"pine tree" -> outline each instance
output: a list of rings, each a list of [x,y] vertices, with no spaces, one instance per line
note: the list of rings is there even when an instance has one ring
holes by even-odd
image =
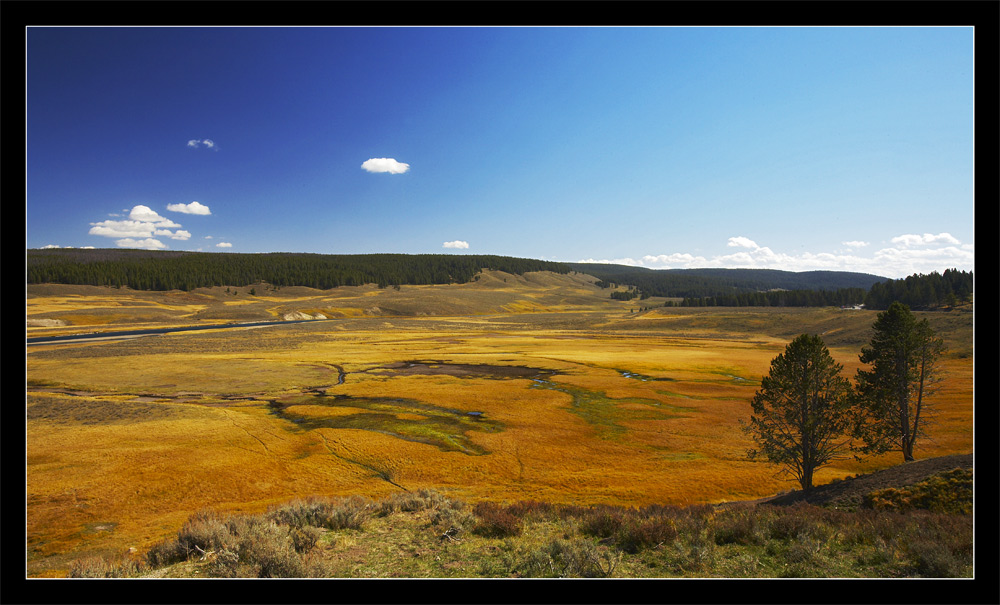
[[[859,358],[862,363],[871,365],[870,369],[859,369],[856,376],[857,392],[862,413],[854,435],[864,442],[863,451],[870,453],[881,453],[894,449],[901,449],[905,462],[914,460],[913,451],[918,437],[925,434],[928,417],[932,410],[928,400],[938,379],[937,362],[944,349],[943,341],[935,335],[926,319],[918,320],[904,303],[893,302],[886,311],[879,314],[873,326],[875,332],[869,345],[863,348]]]
[[[798,480],[803,490],[811,490],[815,470],[843,456],[850,448],[852,392],[849,381],[841,376],[842,365],[835,362],[819,336],[802,334],[787,345],[785,352],[772,360],[769,375],[762,378],[761,387],[751,402],[753,413],[749,423],[741,422],[743,430],[755,440],[757,447],[746,452],[751,460],[762,458],[779,466]]]

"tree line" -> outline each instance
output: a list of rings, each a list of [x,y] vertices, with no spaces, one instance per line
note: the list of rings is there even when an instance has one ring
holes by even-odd
[[[796,272],[758,269],[707,269],[655,270],[646,268],[592,263],[567,263],[491,255],[401,254],[332,255],[297,253],[268,253],[256,254],[108,249],[36,249],[26,251],[26,278],[28,284],[51,283],[121,287],[143,290],[190,290],[197,287],[230,286],[242,287],[265,282],[277,287],[304,286],[321,289],[377,283],[379,287],[469,282],[481,269],[493,269],[517,275],[533,271],[550,271],[563,274],[578,271],[598,278],[597,285],[605,289],[627,284],[627,290],[612,292],[611,297],[619,300],[646,299],[652,296],[683,298],[680,302],[667,301],[666,306],[837,306],[862,304],[871,309],[884,309],[898,299],[916,310],[951,305],[972,299],[973,273],[954,269],[895,280],[859,273],[826,271]]]
[[[866,300],[868,292],[862,288],[843,288],[834,290],[774,290],[763,292],[749,292],[709,297],[685,298],[676,306],[693,307],[717,306],[722,307],[748,307],[752,306],[795,307],[840,306],[860,304]]]
[[[819,335],[802,334],[787,345],[784,352],[773,359],[769,371],[751,402],[752,414],[749,422],[742,422],[742,429],[754,439],[757,447],[746,452],[750,460],[760,459],[779,466],[783,472],[793,475],[804,491],[812,489],[815,470],[852,453],[856,458],[897,450],[902,453],[904,461],[914,461],[914,450],[919,437],[924,437],[933,409],[930,401],[939,378],[937,362],[944,350],[943,341],[934,334],[926,319],[918,320],[907,305],[894,301],[875,319],[871,342],[861,349],[859,359],[865,366],[857,370],[854,385],[842,375],[843,365],[835,362]]]
[[[892,302],[898,301],[918,310],[951,306],[972,300],[973,290],[973,273],[948,268],[944,273],[914,274],[905,278],[874,283],[868,290],[856,287],[831,290],[775,290],[763,292],[746,292],[713,296],[684,298],[677,306],[693,307],[714,306],[724,307],[771,306],[805,307],[828,306],[863,305],[868,309],[886,310]],[[668,301],[665,306],[675,306]]]
[[[794,272],[768,269],[660,269],[596,263],[567,263],[572,269],[599,278],[597,285],[608,288],[618,285],[632,285],[646,296],[693,299],[778,290],[813,291],[858,288],[867,291],[873,284],[886,281],[885,277],[853,272],[825,271]]]
[[[27,284],[50,283],[120,287],[142,290],[189,290],[200,287],[227,286],[248,286],[264,282],[276,287],[305,286],[319,289],[376,284],[380,287],[456,283],[466,283],[484,268],[518,275],[533,271],[571,272],[568,266],[555,262],[493,255],[395,254],[330,255],[297,253],[263,253],[259,254],[124,250],[45,249],[28,251],[26,255]]]

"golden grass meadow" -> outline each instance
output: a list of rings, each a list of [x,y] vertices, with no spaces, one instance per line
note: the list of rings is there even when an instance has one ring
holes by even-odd
[[[221,288],[153,293],[114,289],[47,285],[27,287],[27,336],[321,316],[331,319],[248,329],[231,328],[121,339],[29,345],[26,354],[26,552],[28,577],[65,576],[73,559],[145,549],[171,536],[197,510],[255,513],[299,497],[360,495],[376,498],[427,488],[469,502],[531,500],[580,505],[696,504],[755,499],[797,487],[770,465],[746,460],[751,441],[738,427],[750,414],[749,402],[772,361],[798,333],[819,333],[851,378],[876,313],[825,308],[663,308],[663,300],[615,302],[586,275],[485,273],[475,282],[450,286],[356,287],[321,291],[304,288]],[[949,347],[931,438],[917,444],[918,459],[973,451],[972,312],[926,313]],[[817,484],[901,463],[895,452],[861,462],[845,459],[820,470]]]

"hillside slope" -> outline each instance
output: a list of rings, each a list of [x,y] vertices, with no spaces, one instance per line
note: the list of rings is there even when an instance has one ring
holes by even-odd
[[[799,490],[764,500],[767,504],[788,505],[800,502],[818,505],[845,508],[855,508],[861,506],[865,495],[880,490],[910,486],[941,472],[956,469],[973,469],[973,453],[938,457],[910,462],[891,467],[871,473],[816,487],[808,494]]]
[[[80,327],[109,329],[317,318],[450,316],[620,309],[622,304],[610,299],[606,290],[595,285],[595,278],[577,273],[563,274],[546,271],[529,272],[519,275],[486,269],[465,284],[415,285],[379,288],[375,285],[345,286],[323,290],[303,286],[281,287],[259,282],[255,286],[198,288],[188,291],[147,291],[108,287],[55,284],[30,284],[26,287],[27,325],[32,336],[80,331]]]

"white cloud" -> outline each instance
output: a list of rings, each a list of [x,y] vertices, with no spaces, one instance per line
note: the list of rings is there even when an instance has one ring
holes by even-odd
[[[216,246],[216,247],[221,248],[231,248],[232,244],[228,242],[219,242]]]
[[[605,264],[615,264],[631,266],[642,266],[643,263],[634,259],[630,258],[606,259],[596,259],[591,258],[587,259],[583,259],[576,262],[582,263]]]
[[[162,227],[176,227],[180,226],[161,216],[150,208],[144,205],[135,205],[129,213],[129,220],[136,221],[154,223]]]
[[[444,242],[443,245],[444,248],[461,249],[468,249],[469,247],[468,242],[459,240]]]
[[[901,245],[905,247],[927,245],[942,243],[954,245],[960,245],[959,241],[948,233],[941,233],[936,235],[928,233],[922,235],[912,234],[905,234],[892,238],[891,243]]]
[[[155,249],[162,249],[167,246],[158,240],[152,238],[148,238],[141,240],[137,240],[130,238],[116,240],[116,246],[127,248],[137,248],[154,250]]]
[[[118,221],[108,220],[97,223],[91,223],[92,227],[89,231],[89,235],[97,235],[107,237],[147,237],[152,236],[155,230],[155,226],[150,223],[140,221],[124,220]]]
[[[868,273],[896,279],[919,273],[942,272],[949,267],[972,271],[974,264],[974,244],[963,244],[949,234],[918,236],[904,235],[892,239],[896,246],[883,248],[863,256],[855,251],[785,253],[763,246],[743,236],[728,238],[727,246],[742,249],[731,253],[708,257],[678,252],[668,254],[646,255],[639,260],[624,258],[609,260],[588,259],[577,261],[583,263],[609,263],[658,269],[714,268],[751,268],[774,269],[799,272],[816,270],[845,271]],[[867,246],[867,242],[841,242],[858,249]],[[914,247],[918,241],[920,246]]]
[[[642,264],[651,268],[693,268],[706,266],[707,260],[705,257],[697,256],[687,253],[672,253],[674,254],[647,255],[642,258]]]
[[[210,215],[211,213],[209,207],[196,201],[194,201],[189,204],[178,203],[176,204],[168,204],[167,209],[174,212],[199,215]]]
[[[212,149],[216,146],[215,142],[210,139],[192,139],[187,142],[187,146],[193,148],[198,148],[203,146],[207,148]]]
[[[868,242],[856,240],[846,241],[840,243],[849,248],[855,248],[866,247],[871,244]]]
[[[409,170],[409,164],[399,162],[392,158],[371,158],[362,163],[361,167],[368,172],[377,173],[403,174]]]
[[[117,239],[116,244],[121,247],[131,247],[151,249],[157,249],[167,247],[154,237],[167,237],[177,240],[186,240],[191,237],[191,233],[185,230],[179,229],[181,225],[161,216],[146,205],[136,205],[129,211],[127,219],[119,220],[108,220],[92,223],[88,234]]]
[[[757,248],[759,247],[754,241],[742,236],[737,236],[735,237],[730,237],[726,246],[733,247]]]

